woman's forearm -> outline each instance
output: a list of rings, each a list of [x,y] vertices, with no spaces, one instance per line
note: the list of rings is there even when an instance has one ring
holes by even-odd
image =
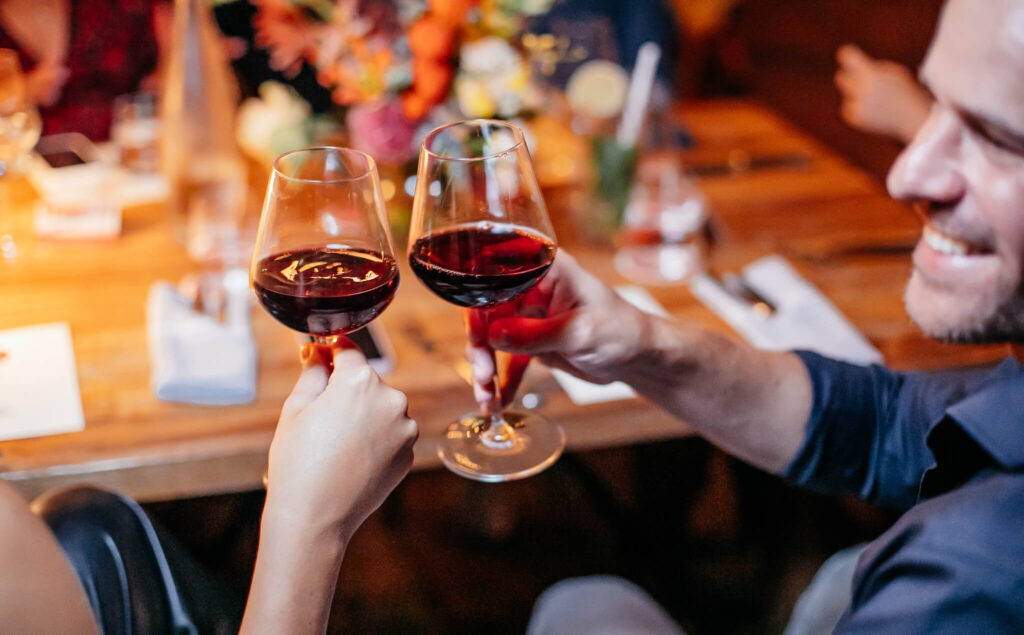
[[[621,377],[641,394],[680,418],[707,439],[737,457],[776,473],[780,472],[792,461],[804,438],[806,422],[810,412],[812,395],[810,380],[800,360],[791,353],[762,351],[718,335],[651,316],[645,326],[645,342],[636,356],[622,368]]]
[[[269,500],[262,521],[257,561],[241,630],[241,635],[270,634],[294,635],[317,634],[325,632],[345,547],[342,531],[336,525],[312,523],[276,512]]]

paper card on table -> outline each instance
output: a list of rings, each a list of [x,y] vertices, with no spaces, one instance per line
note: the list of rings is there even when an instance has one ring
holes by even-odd
[[[0,440],[32,437],[79,431],[85,428],[70,329],[66,323],[51,323],[0,331],[0,397]]]
[[[766,317],[756,314],[747,302],[733,296],[708,275],[696,276],[691,283],[692,293],[754,346],[769,350],[784,350],[805,349],[848,362],[863,365],[882,362],[882,356],[817,288],[802,277],[780,256],[766,256],[743,268],[742,276],[746,283],[760,295],[775,304],[775,313]]]
[[[585,405],[632,398],[636,396],[635,392],[623,382],[614,382],[603,385],[585,381],[559,370],[552,370],[556,380],[574,403],[578,405]],[[628,285],[615,288],[617,293],[624,299],[643,311],[664,317],[668,317],[667,311],[642,287]]]

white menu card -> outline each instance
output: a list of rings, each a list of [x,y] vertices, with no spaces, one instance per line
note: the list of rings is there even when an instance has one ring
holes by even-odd
[[[79,431],[85,428],[70,329],[67,323],[50,323],[0,331],[0,440],[32,437]]]

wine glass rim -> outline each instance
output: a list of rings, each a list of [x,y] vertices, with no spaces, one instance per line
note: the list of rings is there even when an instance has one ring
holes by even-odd
[[[511,122],[503,120],[483,118],[477,118],[468,120],[459,121],[443,125],[434,129],[425,136],[421,145],[422,151],[431,157],[439,160],[463,162],[473,162],[498,158],[504,155],[517,151],[520,147],[525,145],[525,135],[521,127]],[[428,146],[439,134],[448,129],[460,126],[476,125],[481,127],[485,124],[511,129],[516,142],[504,150],[490,154],[471,157],[457,157],[440,154],[431,150]]]
[[[279,177],[296,182],[325,184],[351,182],[360,180],[373,175],[376,170],[376,163],[372,156],[364,152],[350,148],[339,146],[322,145],[298,149],[286,152],[277,157],[273,163],[273,172]],[[366,172],[355,176],[331,178],[305,178],[289,175],[279,167],[282,162],[293,155],[304,153],[324,152],[326,151],[339,151],[344,154],[351,153],[362,157],[367,161]]]

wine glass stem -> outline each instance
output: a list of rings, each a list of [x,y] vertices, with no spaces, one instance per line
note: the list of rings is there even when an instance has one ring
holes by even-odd
[[[0,256],[4,262],[11,263],[17,258],[17,246],[14,236],[14,228],[16,220],[10,201],[9,185],[5,177],[7,170],[6,162],[0,160]]]
[[[320,354],[325,364],[332,373],[334,369],[332,353],[328,351],[333,351],[337,343],[340,336],[334,335],[313,335],[312,338],[316,344],[327,347],[328,352],[321,351]]]
[[[514,447],[516,434],[514,428],[506,422],[501,413],[497,413],[490,416],[490,424],[480,437],[481,443],[489,448],[498,449],[508,449]]]

